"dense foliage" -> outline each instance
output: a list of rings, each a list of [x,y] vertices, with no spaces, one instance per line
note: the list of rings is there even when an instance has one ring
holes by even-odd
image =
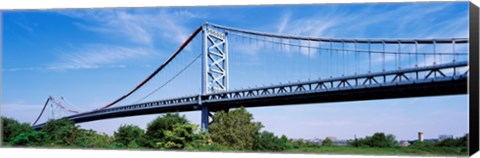
[[[32,146],[39,147],[37,146],[50,147],[73,147],[96,148],[114,148],[117,146],[112,146],[113,142],[110,136],[103,134],[99,134],[93,130],[89,130],[81,129],[77,126],[71,121],[67,119],[49,120],[46,124],[41,130],[37,131],[33,130],[28,124],[20,124],[16,121],[13,121],[10,119],[2,117],[2,123],[4,128],[1,130],[5,133],[8,133],[8,135],[4,135],[4,145],[11,146]],[[18,127],[16,128],[10,128],[12,127]],[[17,132],[22,131],[24,132]]]
[[[445,139],[437,142],[427,141],[422,142],[412,141],[409,147],[401,147],[395,139],[395,135],[379,133],[350,141],[344,146],[337,146],[331,139],[324,139],[320,144],[300,139],[288,139],[284,134],[280,137],[269,131],[260,131],[263,126],[258,122],[253,122],[253,116],[242,108],[227,112],[221,111],[215,113],[208,133],[198,129],[198,125],[190,123],[185,117],[175,113],[169,113],[159,116],[147,125],[146,130],[134,125],[122,125],[114,132],[113,136],[98,133],[92,130],[81,129],[71,121],[67,119],[49,120],[41,130],[34,130],[26,123],[20,123],[14,119],[2,117],[3,146],[11,146],[34,147],[102,148],[120,149],[124,148],[133,149],[139,148],[144,149],[164,149],[206,151],[236,151],[240,150],[270,152],[305,152],[351,154],[414,155],[467,155],[468,149],[468,135],[458,138]]]
[[[285,135],[281,135],[283,136],[279,138],[272,133],[267,131],[263,131],[263,132],[259,134],[255,140],[254,145],[254,150],[261,151],[283,151],[287,149],[291,149],[293,146]]]
[[[197,125],[192,124],[184,117],[186,116],[181,116],[177,113],[174,114],[168,113],[166,115],[162,115],[158,117],[154,120],[148,124],[147,129],[146,135],[149,142],[147,143],[148,147],[158,148],[163,149],[182,149],[188,144],[194,142],[194,138],[205,138],[201,136],[197,136],[198,132],[197,131]]]
[[[115,133],[114,131],[114,139],[116,143],[122,144],[122,146],[125,146],[129,148],[138,148],[140,143],[144,141],[145,139],[145,134],[144,130],[137,126],[133,125],[121,125]]]
[[[2,138],[3,144],[6,144],[7,142],[11,142],[16,136],[22,133],[29,133],[33,131],[29,124],[25,123],[20,123],[17,121],[13,119],[4,117],[1,117],[2,122],[3,140]]]
[[[364,138],[356,139],[349,144],[355,147],[370,147],[389,148],[399,146],[398,142],[395,140],[395,136],[390,134],[388,135],[383,134],[385,133],[376,133],[372,136],[368,136]]]
[[[236,150],[252,150],[254,146],[254,142],[259,133],[260,129],[264,126],[259,122],[253,122],[253,118],[252,114],[248,113],[243,107],[239,109],[233,110],[228,112],[220,111],[215,113],[213,117],[213,123],[209,127],[209,131],[214,142],[216,142],[222,145],[227,146]]]
[[[328,138],[324,139],[322,142],[322,146],[333,146],[333,144],[332,140],[331,140]]]
[[[450,138],[446,139],[436,142],[414,142],[408,147],[410,147],[412,152],[417,152],[420,150],[426,151],[430,151],[436,153],[446,153],[444,154],[453,153],[467,153],[468,151],[468,142],[467,137],[468,139],[468,134],[458,138]]]

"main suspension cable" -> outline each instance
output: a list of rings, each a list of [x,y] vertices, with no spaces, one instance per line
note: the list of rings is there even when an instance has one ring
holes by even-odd
[[[107,108],[121,101],[136,91],[144,85],[157,74],[173,60],[194,38],[202,29],[201,25],[200,27],[197,28],[190,36],[179,48],[174,54],[167,59],[165,63],[164,63],[159,67],[151,74],[133,89],[131,91],[107,105],[98,109],[99,110]]]
[[[52,97],[48,97],[39,115],[32,125],[32,126],[36,126],[35,125],[41,117],[45,110],[51,98]]]

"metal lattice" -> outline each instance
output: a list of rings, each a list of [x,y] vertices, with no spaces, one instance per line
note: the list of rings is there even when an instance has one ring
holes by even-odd
[[[203,82],[202,88],[203,94],[207,94],[228,91],[228,55],[227,34],[212,29],[207,27],[207,25],[204,25],[203,30],[203,49],[204,53],[203,66]]]

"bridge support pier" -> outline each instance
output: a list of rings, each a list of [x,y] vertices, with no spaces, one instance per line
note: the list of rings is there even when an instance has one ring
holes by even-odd
[[[208,132],[209,121],[209,117],[210,113],[208,109],[208,106],[202,106],[201,117],[201,129],[202,129],[206,132]]]

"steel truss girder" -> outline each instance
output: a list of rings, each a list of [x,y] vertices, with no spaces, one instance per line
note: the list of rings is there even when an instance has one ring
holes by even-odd
[[[427,82],[431,82],[445,80],[454,80],[458,78],[463,78],[468,74],[468,70],[464,73],[456,73],[458,68],[464,68],[468,65],[466,61],[461,63],[455,63],[441,64],[433,66],[421,67],[409,69],[389,71],[378,73],[370,73],[363,75],[346,76],[346,77],[327,79],[295,83],[291,83],[280,85],[275,85],[257,88],[238,90],[208,95],[208,101],[221,101],[264,97],[299,94],[313,93],[327,91],[333,91],[347,89],[353,89],[373,87],[391,86],[405,84],[411,84]],[[445,71],[456,72],[449,74],[444,73]]]

